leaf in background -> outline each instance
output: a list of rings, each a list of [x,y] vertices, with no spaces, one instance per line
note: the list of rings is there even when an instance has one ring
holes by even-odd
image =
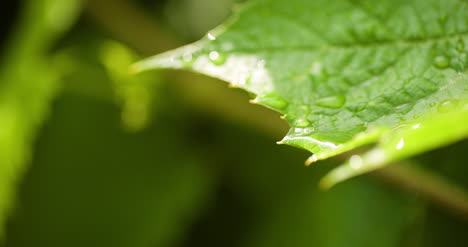
[[[37,129],[41,124],[48,111],[49,104],[57,89],[57,73],[51,69],[52,61],[47,59],[47,52],[55,38],[68,28],[77,13],[79,1],[75,0],[64,1],[60,0],[30,0],[22,2],[22,8],[18,25],[14,28],[15,32],[8,43],[2,58],[0,70],[0,203],[0,239],[3,235],[3,223],[12,204],[15,186],[24,168],[24,164],[29,161],[31,151],[30,146],[34,139]]]
[[[153,106],[157,106],[155,94],[159,91],[157,86],[161,86],[160,79],[153,73],[142,73],[138,75],[132,75],[128,69],[131,64],[135,62],[138,58],[130,49],[119,43],[114,41],[107,41],[102,44],[101,59],[113,83],[113,87],[118,101],[122,106],[122,122],[129,130],[134,131],[142,130],[147,125],[150,120],[151,111]]]
[[[339,154],[363,145],[379,141],[382,146],[393,145],[393,139],[400,140],[413,135],[411,129],[398,131],[405,126],[432,125],[428,119],[441,117],[440,113],[455,108],[459,111],[465,111],[468,97],[468,49],[468,14],[466,1],[452,0],[389,0],[375,1],[369,0],[305,1],[253,0],[239,11],[227,24],[216,29],[198,42],[145,60],[135,65],[136,71],[158,68],[188,69],[222,79],[256,94],[255,102],[284,113],[291,127],[288,135],[280,142],[307,149],[315,154],[308,159],[309,163]],[[460,131],[455,134],[444,130],[449,126],[440,121],[434,125],[438,132],[438,140],[425,146],[426,139],[419,137],[413,139],[412,145],[420,148],[398,148],[376,158],[374,168],[392,160],[409,156],[440,145],[444,145],[466,137],[468,125],[461,122],[454,123]],[[351,160],[354,165],[349,176],[366,170]]]
[[[91,97],[82,93],[67,92],[60,95],[54,103],[53,113],[41,133],[36,146],[35,158],[22,184],[17,207],[8,228],[5,246],[79,247],[83,246],[98,247],[104,246],[125,247],[174,246],[183,239],[183,235],[213,189],[214,178],[212,172],[187,143],[185,130],[188,126],[178,117],[174,119],[173,108],[167,107],[160,117],[166,121],[155,121],[139,133],[129,133],[119,124],[120,114],[119,107],[106,99]],[[95,77],[95,82],[99,84],[99,77]]]

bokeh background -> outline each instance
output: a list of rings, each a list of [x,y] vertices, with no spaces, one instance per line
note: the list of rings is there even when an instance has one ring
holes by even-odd
[[[318,189],[318,181],[326,172],[343,161],[340,157],[322,162],[307,168],[303,164],[309,153],[295,148],[275,144],[287,132],[287,126],[275,112],[248,103],[249,95],[241,90],[228,88],[226,83],[187,72],[152,72],[136,75],[129,74],[129,66],[137,60],[199,39],[209,30],[223,22],[242,2],[233,0],[89,0],[9,0],[1,6],[0,123],[0,217],[3,222],[1,247],[103,246],[122,247],[187,247],[191,246],[256,247],[291,247],[314,246],[323,247],[468,246],[468,219],[439,206],[417,193],[398,186],[372,174],[351,179],[327,191]],[[411,163],[433,172],[442,178],[467,189],[468,183],[467,140],[417,157]]]

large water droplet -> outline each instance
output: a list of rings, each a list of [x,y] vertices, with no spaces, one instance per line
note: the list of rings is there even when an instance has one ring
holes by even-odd
[[[284,99],[277,95],[272,93],[273,94],[262,95],[264,96],[259,96],[252,101],[253,103],[257,103],[262,104],[268,107],[279,110],[284,110],[288,105],[288,104]]]
[[[449,65],[449,59],[445,56],[436,56],[434,60],[434,65],[438,68],[443,69],[448,67]]]
[[[294,123],[295,128],[296,127],[303,128],[307,127],[311,125],[310,121],[309,121],[305,118],[301,118],[297,119]]]
[[[438,105],[437,110],[442,113],[444,113],[448,112],[454,108],[458,103],[458,101],[456,100],[445,100]]]
[[[343,95],[335,95],[337,96],[332,96],[319,99],[315,104],[319,106],[330,108],[338,108],[342,107],[345,103],[346,101],[346,97]]]
[[[209,59],[213,64],[218,66],[224,64],[226,61],[226,56],[216,51],[213,51],[209,53]]]

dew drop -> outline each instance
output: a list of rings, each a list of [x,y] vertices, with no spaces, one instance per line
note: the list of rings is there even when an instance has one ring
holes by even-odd
[[[346,101],[346,97],[343,95],[335,95],[337,96],[332,96],[319,99],[315,104],[322,107],[333,108],[338,108],[342,107],[345,103]]]
[[[292,134],[295,136],[301,136],[310,135],[315,129],[311,127],[296,127],[292,129]]]
[[[207,36],[209,40],[216,40],[216,38],[213,34],[209,33],[207,33]]]
[[[224,64],[226,61],[226,56],[216,51],[211,51],[209,54],[209,59],[213,64],[218,66]]]
[[[184,55],[183,53],[182,60],[183,62],[186,67],[191,67],[194,61],[193,59],[193,55],[190,53],[185,53]]]
[[[445,56],[436,56],[434,60],[434,64],[437,68],[442,69],[447,68],[449,65],[449,59]]]
[[[456,100],[445,100],[438,105],[437,110],[442,113],[444,113],[448,112],[455,107],[458,103],[458,101]]]
[[[303,128],[307,127],[311,125],[310,121],[306,120],[308,119],[302,118],[297,119],[294,123],[295,128],[296,127]]]
[[[258,103],[274,109],[280,110],[284,110],[288,105],[288,104],[284,99],[277,95],[272,93],[273,94],[262,95],[264,96],[259,96],[252,101],[254,103]]]

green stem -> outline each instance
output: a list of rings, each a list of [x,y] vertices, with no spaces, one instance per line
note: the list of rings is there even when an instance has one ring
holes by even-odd
[[[402,162],[401,163],[390,165],[373,173],[377,177],[384,181],[403,189],[419,195],[428,201],[433,202],[433,204],[443,209],[446,209],[453,214],[466,220],[468,220],[468,194],[462,189],[454,184],[450,183],[441,177],[420,168],[415,167],[410,164],[406,164]]]

